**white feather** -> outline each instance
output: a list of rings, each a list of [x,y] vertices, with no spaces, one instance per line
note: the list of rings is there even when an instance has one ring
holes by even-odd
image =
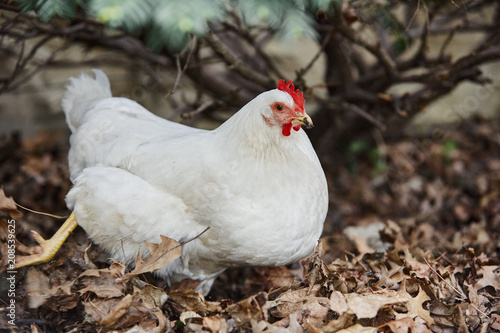
[[[98,71],[95,81],[84,75],[71,81],[63,101],[68,123],[72,131],[69,164],[74,187],[67,196],[68,207],[74,209],[77,221],[85,229],[92,239],[116,257],[130,263],[135,259],[138,250],[145,254],[143,241],[160,242],[160,234],[182,242],[195,237],[209,226],[208,232],[183,247],[183,257],[157,272],[169,281],[177,281],[186,277],[203,281],[197,290],[206,294],[215,278],[227,267],[254,265],[284,265],[300,259],[313,251],[321,234],[328,204],[328,194],[325,176],[314,150],[306,134],[302,129],[285,138],[278,126],[270,127],[262,116],[268,113],[269,105],[275,102],[290,104],[294,102],[287,93],[277,90],[262,93],[216,130],[205,131],[174,123],[155,116],[133,101],[121,98],[110,98],[106,92],[106,82]],[[86,96],[82,91],[95,95]]]

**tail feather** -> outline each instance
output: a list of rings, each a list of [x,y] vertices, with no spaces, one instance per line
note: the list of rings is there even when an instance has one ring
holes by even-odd
[[[82,120],[91,102],[104,98],[112,97],[109,80],[105,73],[98,69],[93,69],[95,76],[95,78],[83,73],[80,76],[71,78],[66,87],[66,91],[62,100],[62,107],[66,116],[66,120],[72,132],[81,125]]]

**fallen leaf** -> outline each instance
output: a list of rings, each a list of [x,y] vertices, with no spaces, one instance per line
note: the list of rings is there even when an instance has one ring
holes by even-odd
[[[134,299],[147,308],[152,309],[160,309],[167,300],[168,298],[167,293],[162,289],[149,284],[137,279],[133,281],[135,283],[134,288],[133,295],[134,293]]]
[[[337,331],[337,333],[375,333],[378,331],[377,328],[373,327],[366,327],[359,324],[355,324],[355,325],[349,327],[341,330]]]
[[[161,243],[159,244],[145,242],[151,254],[145,261],[141,257],[139,253],[137,257],[135,267],[133,271],[124,275],[121,279],[126,280],[138,275],[149,272],[153,272],[164,267],[168,263],[180,257],[182,253],[182,246],[175,240],[162,235],[160,235],[161,239]]]
[[[285,292],[278,297],[274,300],[274,304],[271,308],[270,311],[273,316],[280,318],[288,317],[291,314],[300,309],[305,305],[315,302],[321,301],[326,304],[329,304],[329,299],[324,297],[316,297],[313,293],[309,293],[309,289],[301,288],[303,289],[291,290]],[[317,291],[321,286],[317,284],[313,286],[313,291]]]
[[[23,216],[22,212],[17,209],[17,206],[15,202],[12,197],[7,197],[2,187],[0,187],[0,211],[3,211],[6,215],[11,217],[15,219],[18,219]]]
[[[392,305],[403,304],[411,300],[407,297],[403,297],[393,290],[381,289],[383,290],[364,293],[349,293],[344,295],[337,293],[332,293],[330,300],[330,309],[338,313],[348,313],[356,315],[357,319],[366,318],[374,318],[378,313],[380,309],[388,307]]]
[[[402,314],[396,313],[396,318],[411,317],[413,320],[416,316],[422,318],[429,326],[435,323],[434,319],[430,316],[430,311],[423,308],[423,303],[432,300],[419,285],[418,288],[418,293],[416,297],[412,298],[410,294],[406,291],[403,285],[397,293],[401,298],[409,299],[405,305],[409,312]]]
[[[483,266],[478,270],[477,274],[482,276],[476,283],[474,286],[477,290],[489,286],[491,286],[497,290],[500,290],[500,266],[496,265],[492,266]]]
[[[500,331],[500,314],[496,313],[492,313],[491,316],[491,329],[493,329],[497,331]]]
[[[185,311],[180,314],[179,319],[185,326],[187,322],[187,321],[194,318],[202,318],[200,315],[193,311]]]
[[[35,267],[30,267],[27,272],[25,280],[26,286],[26,290],[28,294],[29,300],[28,304],[30,308],[35,309],[39,307],[45,303],[50,295],[47,291],[49,288],[49,278],[43,273]]]
[[[303,333],[305,332],[299,323],[297,319],[297,314],[290,314],[287,327],[280,327],[272,324],[263,320],[262,321],[258,321],[254,319],[251,322],[252,332],[255,333]],[[314,333],[310,331],[309,331],[309,333]]]
[[[251,322],[253,320],[259,322],[264,319],[264,314],[262,309],[262,305],[267,303],[267,299],[268,295],[263,292],[258,294],[247,298],[235,304],[233,304],[227,307],[226,310],[236,322],[240,326],[247,323]]]
[[[210,312],[218,312],[222,311],[222,309],[219,302],[212,302],[206,301],[204,297],[200,294],[192,290],[185,290],[181,291],[171,292],[168,294],[170,302],[174,302],[175,304],[179,306],[182,311],[192,311],[203,314],[206,314]]]
[[[110,326],[115,323],[123,316],[127,313],[133,301],[133,295],[126,295],[115,305],[100,319],[99,324],[105,326]]]
[[[108,298],[124,296],[127,288],[126,282],[121,279],[124,273],[125,267],[123,264],[113,261],[109,268],[99,269],[89,269],[80,274],[77,279],[82,287],[77,290],[82,294],[89,292],[91,292],[100,297]]]
[[[220,316],[210,316],[208,317],[204,317],[203,320],[203,326],[209,329],[211,332],[216,333],[224,333],[229,331],[228,328],[227,320],[224,318]]]

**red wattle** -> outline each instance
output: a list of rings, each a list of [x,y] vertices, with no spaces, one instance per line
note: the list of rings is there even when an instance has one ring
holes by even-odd
[[[295,131],[299,131],[301,127],[300,123],[299,125],[294,126],[293,128]]]
[[[288,124],[284,124],[282,128],[282,132],[283,136],[290,136],[291,133],[292,123],[286,123]]]

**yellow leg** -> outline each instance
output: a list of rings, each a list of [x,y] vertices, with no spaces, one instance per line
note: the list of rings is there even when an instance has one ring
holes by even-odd
[[[33,237],[40,245],[38,251],[38,253],[27,256],[21,256],[16,258],[16,268],[25,267],[23,266],[33,265],[45,262],[49,260],[54,256],[65,241],[69,235],[76,227],[78,225],[73,212],[64,223],[54,235],[50,239],[46,240],[41,237],[36,231],[32,231]]]

